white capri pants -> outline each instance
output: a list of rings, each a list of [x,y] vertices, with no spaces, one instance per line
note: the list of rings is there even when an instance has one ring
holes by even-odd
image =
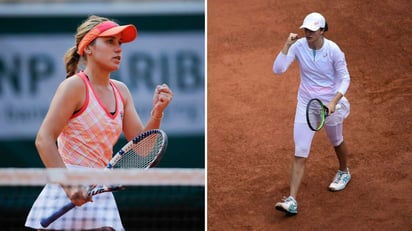
[[[298,103],[295,116],[294,129],[295,157],[301,157],[306,158],[309,156],[311,145],[315,132],[311,130],[308,126],[306,119],[306,105]],[[335,147],[339,146],[343,141],[343,122],[348,116],[350,112],[350,104],[345,97],[339,103],[342,107],[337,110],[326,118],[325,124],[324,128],[331,144]]]

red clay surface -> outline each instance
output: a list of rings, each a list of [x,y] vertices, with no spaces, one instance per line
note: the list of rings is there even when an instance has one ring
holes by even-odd
[[[268,0],[252,1],[248,0],[230,1],[208,0],[207,14],[208,102],[207,170],[208,176],[207,227],[209,231],[226,230],[411,230],[412,224],[412,121],[411,117],[412,99],[412,25],[411,12],[412,4],[410,0],[361,1],[357,0],[335,1],[303,1],[299,0],[279,1]],[[315,136],[302,185],[298,194],[299,214],[293,217],[288,217],[274,209],[274,204],[288,194],[291,162],[294,151],[292,131],[297,89],[299,82],[297,62],[284,75],[276,76],[272,73],[272,64],[290,32],[297,32],[303,37],[302,31],[298,29],[304,17],[312,11],[318,11],[326,17],[330,30],[325,36],[337,43],[345,53],[351,77],[351,85],[347,95],[351,103],[351,114],[345,123],[344,136],[350,152],[348,162],[352,172],[352,181],[344,191],[335,193],[329,192],[327,188],[338,167],[336,158],[323,130]]]

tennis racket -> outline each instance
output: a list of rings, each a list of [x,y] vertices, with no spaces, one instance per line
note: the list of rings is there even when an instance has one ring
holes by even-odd
[[[328,109],[319,99],[315,98],[311,99],[307,105],[306,113],[306,117],[309,128],[314,131],[319,131],[324,126],[327,115],[328,117],[329,111]],[[342,105],[338,104],[336,106],[336,110],[340,109]]]
[[[119,150],[108,163],[105,169],[108,170],[118,168],[148,168],[156,166],[166,151],[168,141],[166,133],[164,131],[157,129],[149,130],[139,135],[130,141]],[[48,217],[42,219],[40,223],[42,227],[46,227],[69,211],[75,207],[74,203],[70,202],[52,214]],[[100,186],[93,185],[88,187],[88,195],[93,196],[101,193],[122,190],[126,188],[120,185],[110,186],[98,185]]]

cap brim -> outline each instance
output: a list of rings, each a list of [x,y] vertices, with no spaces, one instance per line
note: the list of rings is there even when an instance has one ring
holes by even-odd
[[[107,30],[98,35],[100,36],[99,37],[113,36],[119,34],[121,34],[122,38],[122,42],[125,43],[133,41],[137,36],[137,30],[135,26],[131,24],[128,25],[118,26],[117,26]]]
[[[311,26],[303,25],[299,27],[301,28],[299,29],[304,29],[304,28],[312,31],[316,31],[320,29],[320,27],[316,26]]]

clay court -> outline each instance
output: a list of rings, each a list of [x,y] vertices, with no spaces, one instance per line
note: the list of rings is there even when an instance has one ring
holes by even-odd
[[[208,0],[207,15],[208,100],[207,167],[208,179],[207,226],[209,231],[234,230],[411,230],[412,224],[412,121],[410,117],[412,110],[412,20],[410,12],[412,4],[409,0],[360,1],[356,0],[338,1],[301,1],[297,0],[283,1],[264,0],[258,1],[226,1]],[[290,169],[294,151],[293,136],[293,123],[299,79],[296,61],[285,74],[275,76],[272,72],[272,64],[290,32],[296,32],[303,37],[303,32],[298,29],[306,15],[314,10],[324,14],[329,26],[326,37],[336,42],[345,53],[351,78],[351,84],[347,96],[351,104],[351,114],[345,122],[344,135],[349,151],[348,163],[352,173],[352,180],[344,191],[335,193],[329,192],[327,188],[338,168],[337,160],[324,132],[319,132],[314,139],[304,178],[298,194],[299,212],[297,216],[289,217],[274,209],[274,204],[289,193]]]

